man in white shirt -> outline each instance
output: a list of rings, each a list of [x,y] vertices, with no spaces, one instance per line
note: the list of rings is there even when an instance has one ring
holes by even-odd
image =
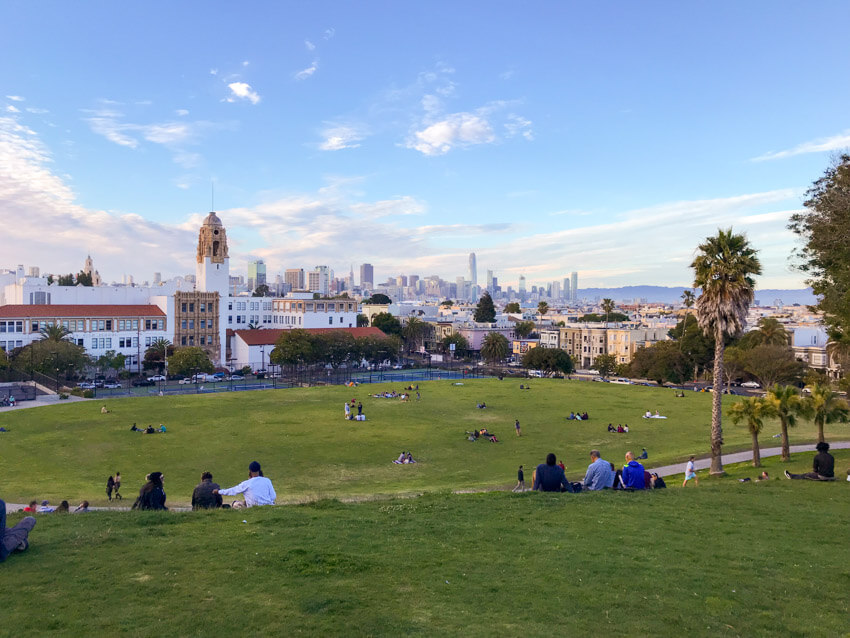
[[[265,505],[275,505],[276,493],[270,480],[264,477],[259,463],[254,461],[249,464],[249,479],[244,481],[238,485],[231,488],[214,490],[213,494],[219,494],[223,496],[231,496],[243,493],[246,507],[260,506]]]

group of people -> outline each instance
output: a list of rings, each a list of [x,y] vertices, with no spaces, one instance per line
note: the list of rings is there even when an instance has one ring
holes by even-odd
[[[468,441],[473,442],[477,441],[479,438],[483,438],[493,443],[498,443],[499,441],[495,434],[491,432],[486,428],[481,428],[480,430],[468,431],[466,433]]]
[[[602,459],[599,450],[590,450],[590,462],[584,478],[581,482],[570,482],[565,475],[565,466],[557,461],[557,456],[553,452],[547,455],[545,463],[538,465],[534,473],[532,489],[536,491],[557,492],[579,492],[584,490],[595,491],[606,489],[637,490],[666,488],[665,481],[656,473],[650,473],[639,463],[631,451],[626,453],[624,466],[618,470],[613,463]],[[517,484],[513,491],[525,491],[523,466],[519,466]],[[639,458],[648,458],[645,448]]]
[[[647,410],[643,416],[643,418],[648,419],[654,418],[655,419],[666,419],[667,417],[659,414],[658,410],[656,410],[654,414],[649,410]]]
[[[363,413],[362,403],[357,403],[357,415],[353,415],[353,410],[355,406],[356,400],[355,398],[352,398],[350,403],[344,403],[344,415],[346,420],[351,420],[364,421],[367,419]]]
[[[116,472],[114,476],[110,475],[108,478],[106,485],[106,490],[107,498],[110,503],[113,499],[113,493],[115,499],[122,500],[123,496],[120,494],[121,480],[120,472]]]
[[[615,428],[612,423],[609,423],[607,430],[610,433],[629,433],[629,428],[628,423],[624,425],[620,424]]]
[[[16,407],[16,400],[14,396],[10,394],[8,397],[4,397],[0,398],[0,407]]]
[[[393,460],[393,464],[412,464],[416,463],[410,451],[402,451],[398,458],[395,460]]]
[[[566,417],[567,420],[588,420],[589,418],[588,414],[586,411],[582,413],[580,412],[571,412],[569,416]]]
[[[52,513],[71,513],[69,501],[63,499],[60,504],[56,507],[51,506],[48,500],[42,500],[40,506],[37,500],[32,500],[22,511],[26,513],[37,513],[41,514]],[[74,513],[89,512],[89,501],[82,501],[73,511]]]
[[[164,424],[160,424],[158,430],[151,425],[149,425],[145,428],[139,428],[134,422],[129,431],[139,432],[145,434],[166,433],[167,429]]]

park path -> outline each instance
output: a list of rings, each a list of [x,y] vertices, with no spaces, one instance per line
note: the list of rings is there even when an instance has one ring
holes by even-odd
[[[413,494],[385,495],[370,497],[336,497],[340,502],[350,503],[373,500],[381,500],[395,498],[408,498],[420,496],[421,492]],[[646,469],[650,472],[654,472],[663,477],[684,473],[685,462],[662,466]],[[723,464],[747,462],[752,460],[752,450],[722,455]],[[480,493],[494,491],[507,491],[508,488],[492,487],[494,488],[475,488],[453,490],[454,494],[463,494]],[[815,444],[790,445],[790,453],[815,452]],[[781,455],[781,447],[773,447],[760,449],[761,458]],[[130,506],[119,506],[117,507],[90,507],[91,511],[130,511]],[[710,468],[710,458],[695,460],[695,466],[697,470],[704,470]],[[850,449],[850,441],[830,442],[830,449]],[[27,505],[23,504],[7,503],[7,510],[12,513],[21,510]],[[191,507],[181,506],[169,506],[169,511],[184,512],[191,511]],[[303,498],[279,503],[277,505],[292,505],[305,503]],[[58,503],[50,503],[55,507]]]
[[[662,477],[684,473],[686,462],[662,466],[655,468],[648,468],[648,471],[656,473]],[[752,450],[721,455],[723,465],[734,463],[748,462],[752,460]],[[790,453],[815,452],[815,444],[790,445]],[[760,454],[762,458],[781,455],[781,447],[760,448]],[[695,470],[704,470],[709,468],[711,462],[710,458],[695,460]],[[830,449],[850,449],[850,441],[830,442]]]

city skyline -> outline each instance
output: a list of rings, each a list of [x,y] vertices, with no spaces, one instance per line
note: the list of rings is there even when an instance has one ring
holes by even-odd
[[[4,268],[22,263],[57,272],[76,272],[90,252],[104,281],[147,280],[157,271],[165,279],[192,271],[185,249],[210,208],[215,208],[229,230],[234,272],[245,272],[250,261],[264,260],[270,274],[322,264],[342,274],[353,264],[371,263],[378,273],[436,275],[450,281],[468,271],[469,252],[506,287],[555,282],[576,269],[588,288],[644,284],[689,286],[691,259],[698,244],[720,226],[746,232],[765,265],[759,288],[802,288],[804,276],[790,269],[788,259],[797,242],[785,227],[807,188],[828,167],[831,153],[850,145],[846,104],[850,85],[840,43],[850,8],[836,1],[806,7],[757,2],[738,7],[642,7],[541,2],[523,15],[473,4],[388,5],[262,6],[250,14],[232,5],[188,2],[170,8],[167,21],[152,7],[49,3],[50,12],[25,3],[0,7],[0,20],[22,27],[7,32],[0,46],[0,206],[6,238]],[[795,86],[831,86],[816,102]],[[225,24],[232,28],[227,38],[208,38]],[[150,49],[151,32],[158,32],[163,46]],[[776,41],[794,41],[795,47],[775,47]]]

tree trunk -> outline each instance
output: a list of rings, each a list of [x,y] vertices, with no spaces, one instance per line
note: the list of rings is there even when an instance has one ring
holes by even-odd
[[[760,458],[760,449],[758,439],[758,432],[751,432],[752,439],[753,461],[753,467],[761,467]]]
[[[725,473],[722,464],[721,452],[722,446],[722,426],[721,422],[722,410],[723,367],[724,343],[722,334],[716,334],[713,380],[712,414],[711,435],[711,453],[710,476],[719,476]]]
[[[788,434],[788,426],[784,417],[780,417],[781,431],[781,461],[785,462],[790,460],[790,450]]]
[[[824,421],[820,419],[815,419],[818,427],[818,442],[825,442],[824,429]]]

